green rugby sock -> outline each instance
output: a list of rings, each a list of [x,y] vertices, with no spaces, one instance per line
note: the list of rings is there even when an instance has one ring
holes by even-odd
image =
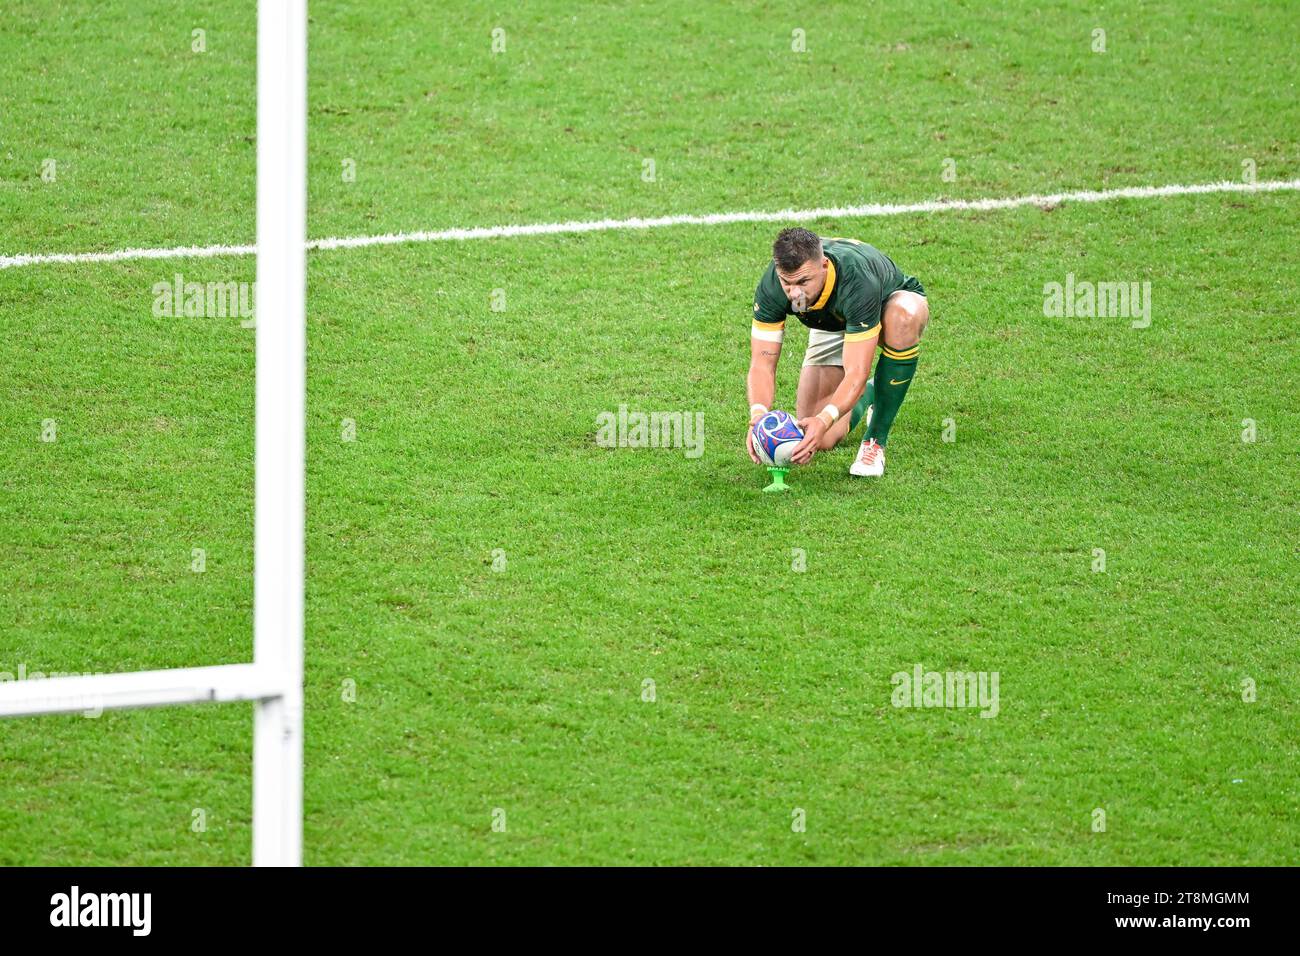
[[[895,350],[883,345],[874,378],[875,409],[866,436],[882,446],[886,444],[889,432],[916,370],[919,345],[901,350]]]
[[[849,432],[851,433],[865,415],[869,407],[873,404],[875,387],[874,380],[868,379],[862,395],[851,411]]]

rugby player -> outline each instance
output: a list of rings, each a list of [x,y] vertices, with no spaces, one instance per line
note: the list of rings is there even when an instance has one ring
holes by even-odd
[[[752,445],[751,426],[769,410],[774,401],[776,367],[781,350],[786,315],[793,315],[810,329],[796,396],[796,418],[806,435],[792,453],[792,462],[805,465],[817,451],[834,448],[865,416],[867,429],[849,472],[856,476],[880,476],[884,473],[885,449],[891,427],[916,371],[920,337],[929,321],[928,301],[920,280],[902,273],[890,258],[872,246],[855,239],[825,238],[801,227],[781,230],[773,245],[773,257],[756,288],[751,338],[751,361],[747,382],[751,429],[746,430],[746,446],[752,460],[759,462]],[[870,373],[877,344],[882,352],[872,380]]]

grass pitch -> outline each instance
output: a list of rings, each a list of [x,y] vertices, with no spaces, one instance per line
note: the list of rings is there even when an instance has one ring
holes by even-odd
[[[777,226],[749,224],[328,251],[310,257],[306,856],[314,864],[1285,864],[1297,860],[1298,519],[1295,193],[1209,196],[808,223],[820,232],[872,241],[927,285],[934,317],[878,483],[848,479],[849,447],[791,473],[792,494],[772,497],[742,451],[749,302]],[[1075,2],[991,11],[917,2],[886,16],[831,4],[814,19],[754,6],[529,4],[519,12],[430,14],[423,4],[312,3],[311,235],[323,236],[524,222],[989,196],[1241,178],[1246,160],[1263,180],[1298,176],[1294,6],[1174,3],[1100,13]],[[99,672],[246,661],[251,655],[253,337],[235,318],[155,316],[154,283],[252,281],[248,257],[0,269],[3,492],[0,525],[0,672]],[[0,254],[253,241],[254,13],[253,4],[17,3],[0,13]],[[11,721],[0,724],[0,863],[244,863],[249,859],[251,711],[238,705]],[[999,672],[1000,713],[891,706],[891,674],[924,669]],[[596,417],[619,408],[703,414],[704,451],[597,447]],[[1151,283],[1151,322],[1043,316],[1045,283],[1085,280]],[[804,333],[791,323],[777,393],[791,406]]]

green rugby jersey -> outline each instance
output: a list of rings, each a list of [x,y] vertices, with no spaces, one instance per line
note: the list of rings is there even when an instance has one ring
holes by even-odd
[[[823,250],[829,262],[826,284],[819,298],[803,313],[794,313],[777,276],[774,262],[769,262],[755,293],[753,327],[754,332],[771,333],[783,331],[786,315],[794,315],[808,328],[845,333],[845,341],[865,340],[878,334],[883,305],[894,292],[904,288],[924,294],[919,282],[903,274],[890,258],[871,245],[855,239],[822,238]]]

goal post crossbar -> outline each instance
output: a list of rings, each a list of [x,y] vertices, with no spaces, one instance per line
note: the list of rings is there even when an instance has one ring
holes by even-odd
[[[49,677],[0,682],[0,717],[80,713],[93,716],[104,710],[137,708],[195,703],[216,703],[266,700],[284,695],[284,680],[266,669],[250,663],[123,673]]]

